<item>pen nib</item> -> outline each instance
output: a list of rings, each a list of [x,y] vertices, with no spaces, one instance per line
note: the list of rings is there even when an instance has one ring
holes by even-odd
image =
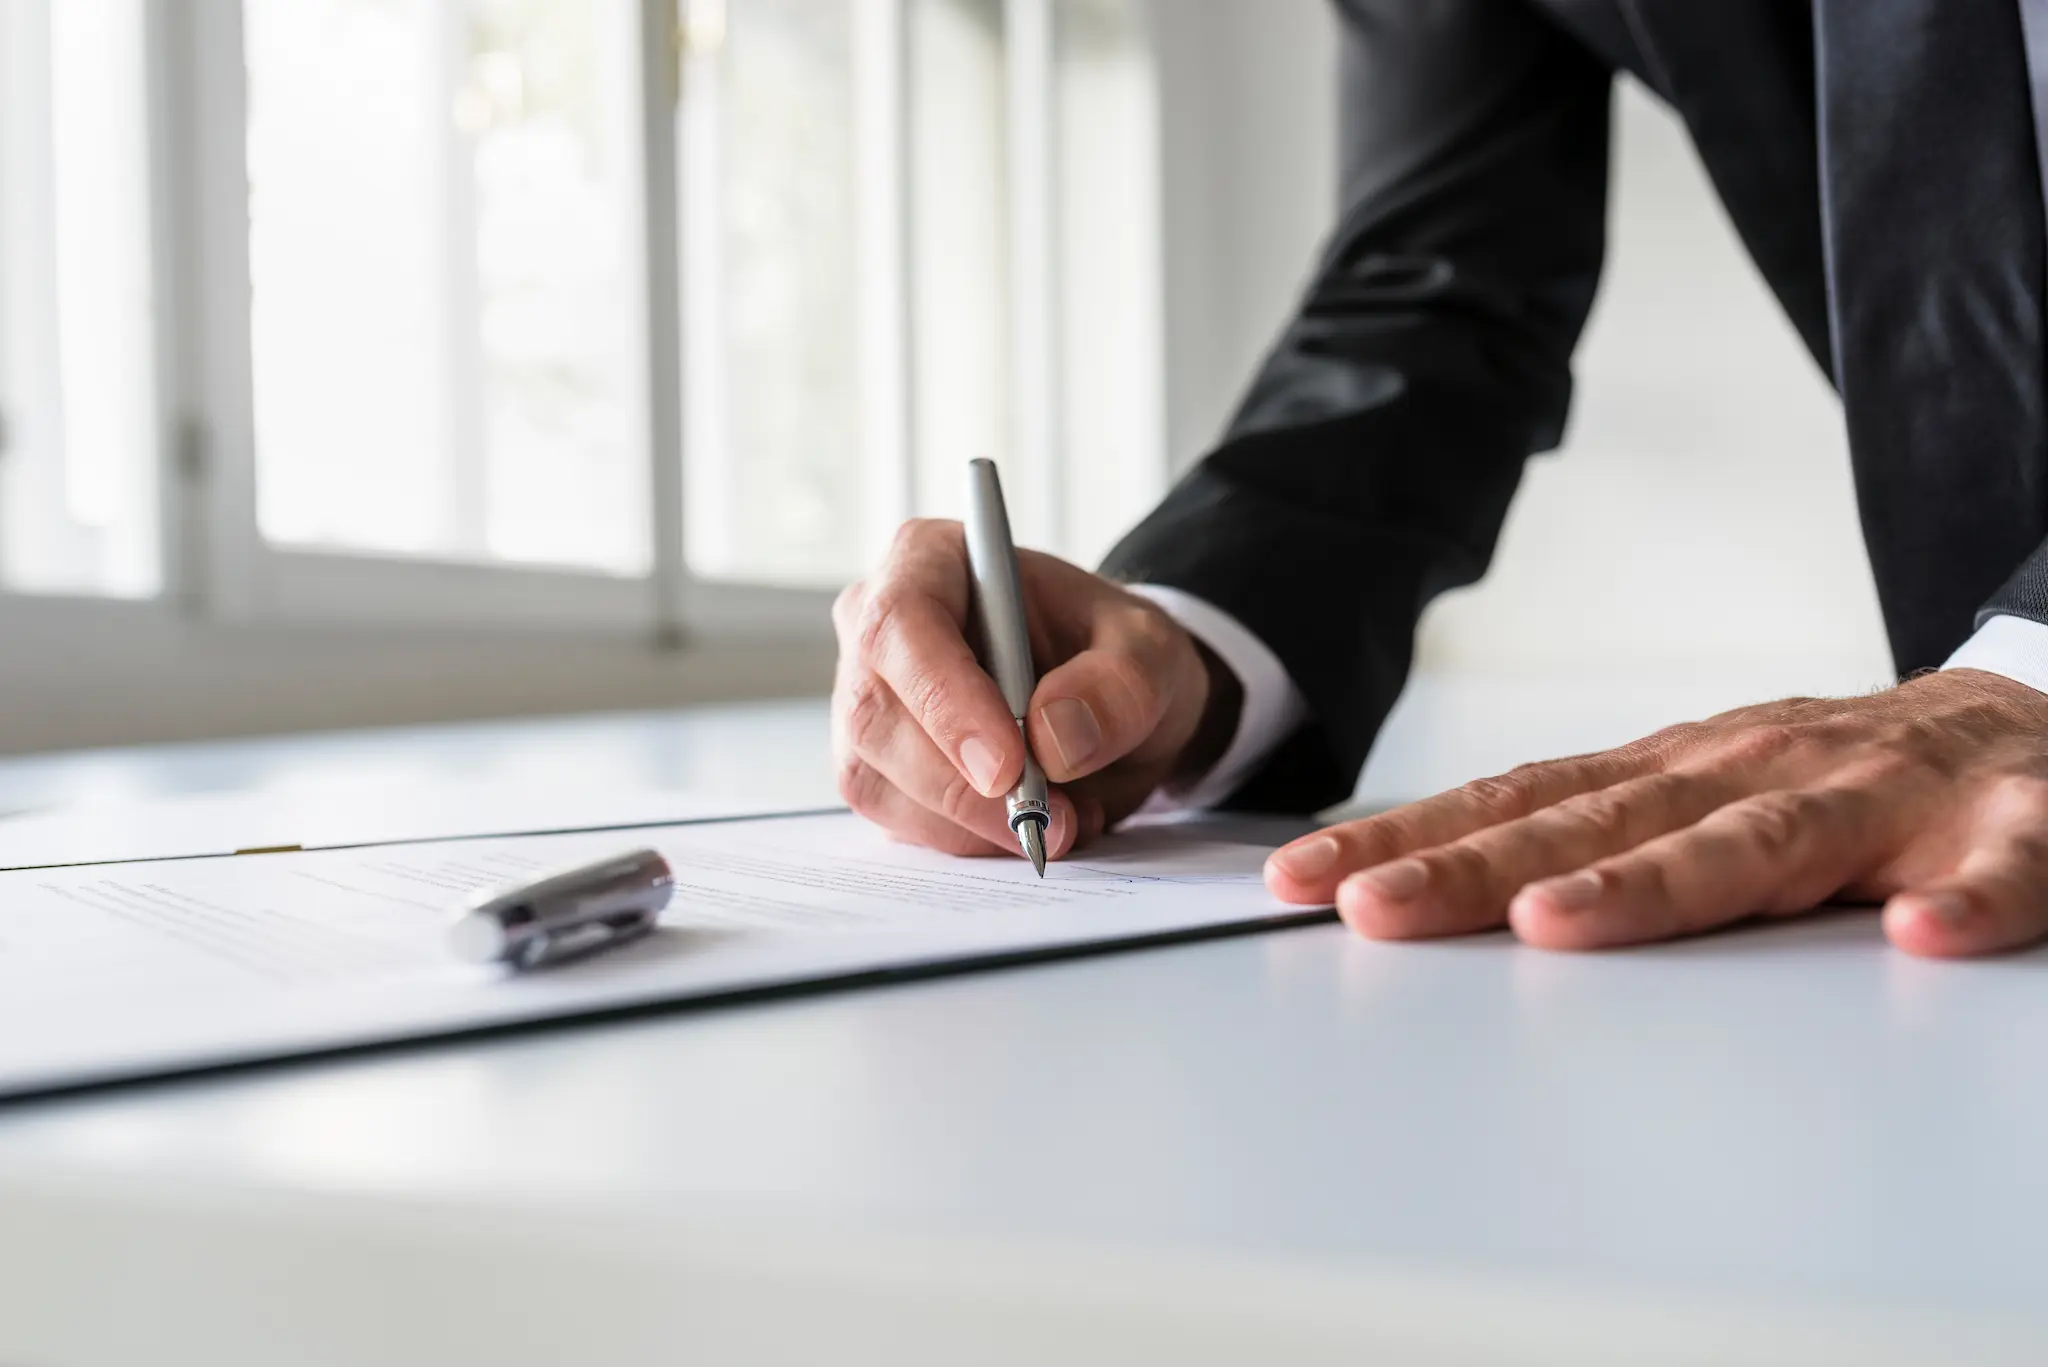
[[[1046,859],[1044,844],[1044,824],[1038,820],[1024,819],[1019,821],[1016,830],[1023,851],[1039,877],[1044,878]]]

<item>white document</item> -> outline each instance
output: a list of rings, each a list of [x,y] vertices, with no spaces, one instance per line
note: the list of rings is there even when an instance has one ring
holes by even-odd
[[[652,830],[453,841],[378,848],[0,872],[0,1096],[624,1008],[1302,918],[1303,909],[1276,902],[1261,884],[1265,843],[1228,838],[1230,826],[1199,823],[1138,828],[1049,867],[1042,883],[1021,859],[959,859],[891,843],[853,815],[835,814],[700,823]],[[523,975],[455,960],[446,932],[466,896],[486,886],[645,845],[659,848],[675,870],[676,894],[654,935],[577,963]]]

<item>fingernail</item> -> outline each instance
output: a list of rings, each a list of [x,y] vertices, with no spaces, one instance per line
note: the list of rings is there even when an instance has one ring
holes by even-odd
[[[968,775],[978,791],[985,796],[995,796],[1001,775],[1001,758],[994,748],[978,737],[971,737],[962,742],[960,756]]]
[[[1388,900],[1400,901],[1410,899],[1422,890],[1428,879],[1428,867],[1418,860],[1404,859],[1374,868],[1361,875],[1361,881],[1377,895]]]
[[[1312,881],[1330,872],[1337,864],[1341,851],[1338,842],[1332,837],[1325,835],[1276,851],[1272,858],[1282,872],[1297,880]]]
[[[1051,702],[1041,709],[1041,715],[1064,767],[1069,771],[1077,770],[1095,754],[1102,742],[1102,730],[1091,709],[1079,699],[1066,698]]]
[[[1605,892],[1605,882],[1600,874],[1592,870],[1583,870],[1577,873],[1537,883],[1532,889],[1555,908],[1568,911],[1584,910],[1598,904]]]
[[[1923,914],[1949,929],[1955,929],[1969,922],[1973,914],[1970,904],[1964,899],[1952,893],[1938,892],[1917,895],[1915,899]]]

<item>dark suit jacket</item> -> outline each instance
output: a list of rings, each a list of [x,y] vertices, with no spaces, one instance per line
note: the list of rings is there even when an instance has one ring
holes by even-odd
[[[1630,71],[1679,112],[1748,250],[1845,404],[1861,516],[1896,664],[1902,674],[1939,664],[1992,609],[2048,622],[2048,426],[2043,344],[2043,204],[2020,7],[2040,0],[1342,0],[1342,215],[1298,312],[1259,373],[1222,443],[1109,556],[1108,574],[1185,588],[1234,614],[1275,650],[1306,697],[1311,719],[1232,800],[1237,805],[1306,810],[1345,798],[1408,671],[1417,616],[1433,595],[1483,574],[1526,457],[1560,441],[1570,389],[1569,359],[1594,294],[1603,254],[1612,73]]]

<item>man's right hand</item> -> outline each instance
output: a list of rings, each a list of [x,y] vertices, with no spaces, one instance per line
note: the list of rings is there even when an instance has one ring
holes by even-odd
[[[899,839],[958,854],[1019,853],[1002,800],[1021,775],[1024,753],[1016,721],[966,639],[971,590],[964,535],[958,522],[921,520],[904,524],[879,572],[843,591],[833,609],[839,652],[833,704],[833,734],[840,792],[848,805]],[[1019,566],[1039,680],[1026,720],[1033,753],[1054,785],[1047,853],[1055,860],[1136,809],[1164,781],[1198,775],[1219,757],[1236,725],[1239,697],[1235,678],[1159,607],[1116,584],[1042,552],[1019,551]]]

